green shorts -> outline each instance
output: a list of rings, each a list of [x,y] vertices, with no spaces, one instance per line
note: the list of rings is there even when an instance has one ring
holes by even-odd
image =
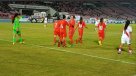
[[[20,31],[14,30],[13,29],[13,33],[16,34],[21,34],[21,31],[19,30]]]

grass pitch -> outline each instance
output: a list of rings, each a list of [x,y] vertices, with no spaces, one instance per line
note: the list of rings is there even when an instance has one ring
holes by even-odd
[[[136,76],[136,52],[135,54],[136,48],[136,24],[132,24],[133,30],[132,47],[134,51],[134,54],[130,55],[128,55],[127,48],[127,46],[124,47],[124,52],[120,55],[118,55],[117,52],[116,48],[119,46],[120,42],[120,38],[122,33],[123,25],[121,24],[110,24],[107,26],[106,33],[105,42],[104,40],[103,46],[98,46],[97,39],[97,33],[94,29],[94,25],[90,24],[88,24],[88,29],[84,29],[84,31],[83,44],[75,44],[73,48],[68,48],[70,47],[64,48],[59,48],[56,46],[52,46],[53,40],[53,28],[52,24],[48,24],[47,28],[45,29],[44,30],[43,24],[37,23],[22,23],[22,34],[24,41],[25,39],[25,44],[21,44],[17,43],[13,46],[11,40],[12,42],[12,24],[10,23],[0,23],[0,76]],[[74,40],[78,38],[78,35],[77,30],[74,36]],[[69,43],[69,39],[67,37],[67,43]]]

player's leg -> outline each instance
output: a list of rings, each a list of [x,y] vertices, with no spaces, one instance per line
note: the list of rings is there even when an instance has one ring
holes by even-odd
[[[98,41],[99,45],[102,45],[102,34],[100,33],[98,33],[99,39]]]
[[[66,40],[64,36],[63,39],[63,47],[66,47]]]
[[[72,29],[71,37],[71,41],[72,45],[74,42],[73,38],[74,34],[74,29]]]
[[[20,43],[24,43],[21,35],[21,31],[18,31],[17,33],[19,37],[19,41]]]
[[[82,43],[83,31],[82,29],[80,32],[80,43]]]
[[[58,44],[58,46],[60,42],[60,45],[64,46],[63,45],[63,37],[64,33],[62,32],[60,32],[60,39]]]
[[[60,47],[61,43],[61,39],[59,34],[58,38],[59,37],[58,43],[58,47]]]
[[[61,33],[60,38],[60,43],[62,46],[63,40],[63,35]]]
[[[131,44],[128,45],[128,50],[129,54],[132,54],[132,51]]]
[[[125,39],[123,38],[121,38],[121,43],[118,50],[118,54],[121,54],[123,45],[125,44]]]
[[[132,54],[132,50],[130,40],[129,38],[126,39],[128,46],[128,50],[129,54]]]
[[[121,54],[123,45],[125,44],[121,43],[118,50],[118,54]]]
[[[63,36],[63,47],[66,47],[66,33],[64,33]]]
[[[102,45],[105,37],[105,34],[103,32],[101,35],[101,43]]]
[[[78,35],[79,35],[77,40],[76,38],[76,43],[77,45],[80,40],[80,30],[78,30]]]
[[[58,47],[60,47],[61,42],[61,38],[60,31],[58,31],[58,39],[59,37],[58,42]]]
[[[69,34],[70,44],[72,45],[74,41],[73,40],[73,30],[71,30],[73,29],[69,30]]]

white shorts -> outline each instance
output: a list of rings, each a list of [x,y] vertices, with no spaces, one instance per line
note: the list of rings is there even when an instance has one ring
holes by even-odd
[[[121,40],[122,45],[123,44],[127,43],[129,46],[131,44],[130,40],[131,42],[130,38],[126,37],[122,37]]]

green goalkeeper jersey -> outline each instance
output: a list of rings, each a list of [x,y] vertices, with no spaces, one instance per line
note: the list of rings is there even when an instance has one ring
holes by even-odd
[[[14,21],[14,24],[13,29],[16,30],[20,30],[20,24],[19,19],[21,19],[16,17]]]

